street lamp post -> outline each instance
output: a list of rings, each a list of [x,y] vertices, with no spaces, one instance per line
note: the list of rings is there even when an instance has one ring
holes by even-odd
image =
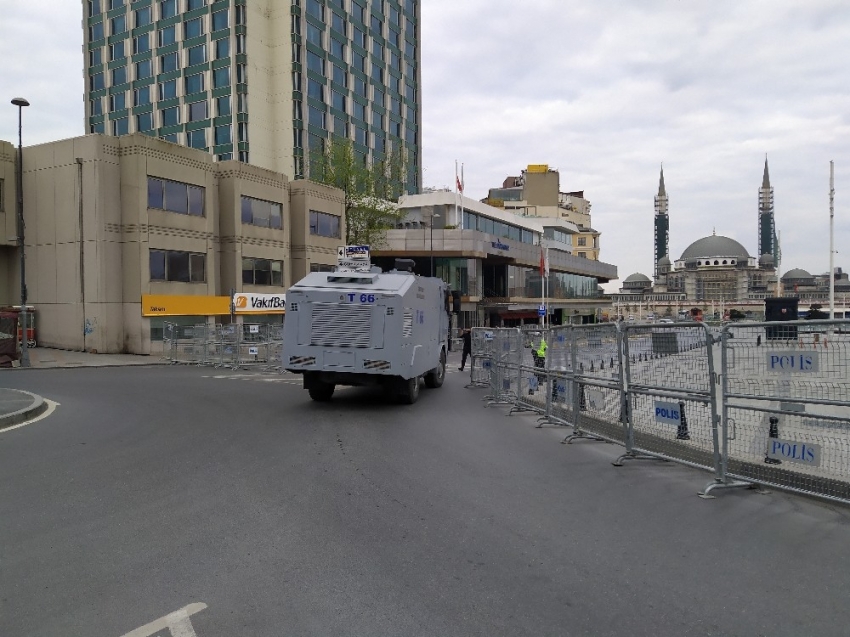
[[[433,226],[435,218],[440,218],[440,213],[435,213],[431,215],[430,228],[430,274],[432,277],[435,276],[435,270],[433,248]]]
[[[11,100],[12,104],[19,108],[19,137],[17,171],[17,211],[18,239],[20,250],[20,271],[21,305],[20,315],[22,326],[21,367],[30,367],[27,339],[28,335],[27,310],[27,295],[25,265],[25,231],[23,209],[23,180],[22,175],[23,171],[22,130],[22,108],[31,105],[25,98],[17,97]]]

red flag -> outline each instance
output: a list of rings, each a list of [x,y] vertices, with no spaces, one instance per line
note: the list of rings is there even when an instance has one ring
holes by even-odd
[[[457,190],[461,193],[463,193],[463,185],[459,177],[456,174],[456,180]]]

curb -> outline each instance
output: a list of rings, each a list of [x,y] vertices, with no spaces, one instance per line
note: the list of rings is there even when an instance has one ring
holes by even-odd
[[[34,402],[28,407],[6,415],[0,416],[0,430],[25,422],[44,413],[48,409],[48,405],[41,396],[22,390],[9,390],[30,396]]]

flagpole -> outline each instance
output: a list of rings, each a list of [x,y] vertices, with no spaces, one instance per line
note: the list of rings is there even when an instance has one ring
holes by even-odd
[[[458,222],[459,228],[463,229],[462,219],[459,218],[458,205],[459,196],[458,195],[459,188],[458,171],[458,163],[456,159],[455,161],[455,217]]]
[[[830,319],[835,319],[835,286],[834,263],[834,162],[830,160],[830,189],[829,193],[830,213],[830,243],[829,266],[829,292],[830,314]]]

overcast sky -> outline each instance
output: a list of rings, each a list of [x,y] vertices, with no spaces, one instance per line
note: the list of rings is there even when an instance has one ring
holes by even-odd
[[[465,163],[466,195],[479,199],[530,163],[544,163],[560,170],[562,191],[583,190],[593,205],[593,226],[602,233],[602,260],[618,266],[621,279],[638,270],[652,276],[653,202],[662,161],[670,201],[671,257],[676,259],[691,242],[714,231],[739,240],[754,256],[757,251],[757,194],[767,153],[783,253],[782,272],[798,266],[817,274],[828,270],[829,160],[835,160],[836,265],[850,269],[850,4],[847,0],[522,0],[422,0],[424,185],[436,187],[453,186],[455,159]],[[0,139],[16,141],[17,111],[7,100],[20,94],[33,104],[25,113],[25,145],[83,135],[81,2],[77,0],[0,0],[0,85],[5,107],[0,107]]]

